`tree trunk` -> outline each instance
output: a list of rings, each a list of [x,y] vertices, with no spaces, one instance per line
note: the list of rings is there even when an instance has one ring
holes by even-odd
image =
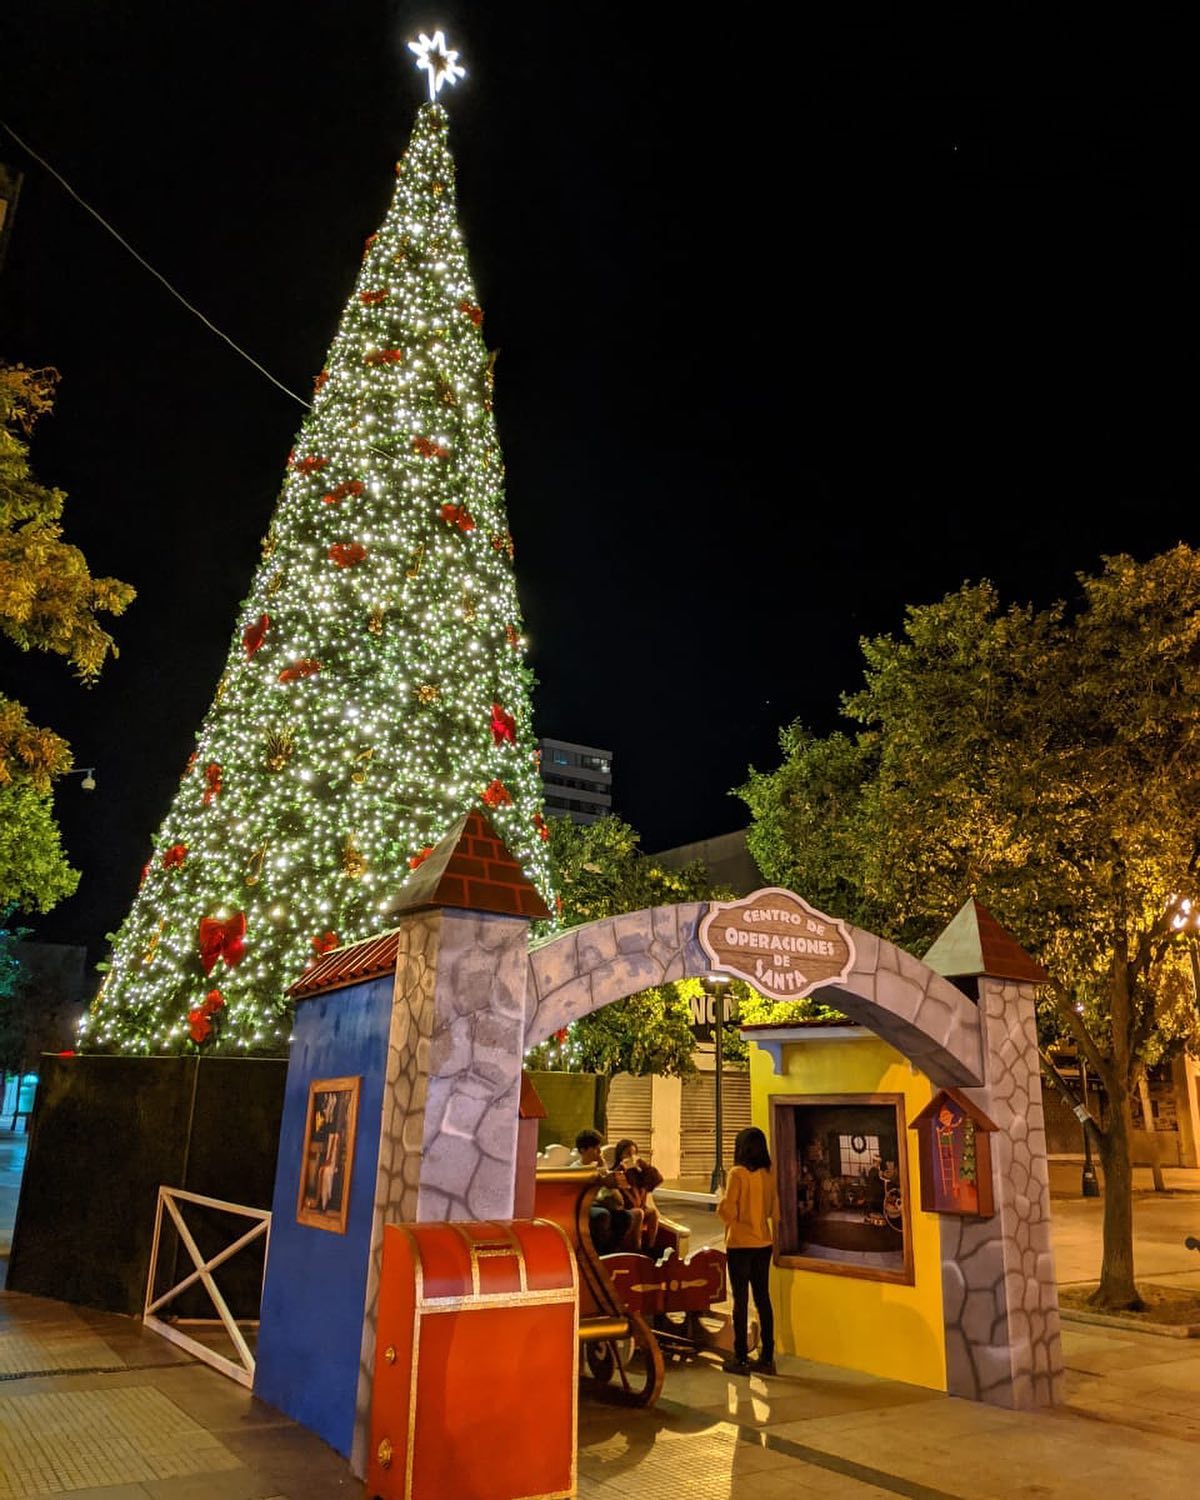
[[[1132,1164],[1132,1110],[1129,1096],[1124,1087],[1110,1089],[1107,1127],[1100,1136],[1100,1149],[1104,1175],[1103,1219],[1103,1255],[1099,1287],[1089,1300],[1091,1306],[1108,1311],[1137,1310],[1143,1306],[1134,1282]]]
[[[1142,1111],[1144,1131],[1149,1134],[1149,1148],[1151,1155],[1151,1167],[1154,1190],[1162,1194],[1166,1191],[1160,1156],[1159,1144],[1155,1130],[1153,1112],[1146,1075],[1144,1069],[1139,1078],[1138,1088]]]

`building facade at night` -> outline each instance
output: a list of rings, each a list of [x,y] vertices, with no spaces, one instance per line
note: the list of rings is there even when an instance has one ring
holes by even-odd
[[[547,737],[539,739],[546,816],[568,817],[577,823],[591,823],[612,812],[612,751]]]

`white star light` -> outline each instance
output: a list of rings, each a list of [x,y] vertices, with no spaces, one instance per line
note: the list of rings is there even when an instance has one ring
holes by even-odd
[[[466,72],[457,62],[458,51],[447,51],[444,34],[439,29],[431,38],[422,33],[417,40],[408,43],[409,50],[417,57],[417,66],[428,74],[429,94],[430,102],[434,101],[443,83],[455,84]]]

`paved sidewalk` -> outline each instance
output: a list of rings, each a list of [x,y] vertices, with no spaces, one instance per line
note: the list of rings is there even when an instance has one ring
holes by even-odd
[[[586,1500],[687,1495],[702,1500],[783,1500],[900,1495],[915,1500],[1006,1500],[1016,1496],[1093,1500],[1100,1489],[1128,1500],[1169,1500],[1193,1492],[1200,1454],[1200,1343],[1106,1330],[1067,1329],[1068,1405],[1049,1413],[1017,1414],[831,1367],[785,1358],[775,1380],[728,1378],[709,1357],[672,1363],[659,1407],[643,1412],[585,1399],[580,1408],[579,1493]],[[320,1500],[363,1493],[336,1453],[242,1389],[126,1319],[8,1293],[0,1306],[0,1500],[148,1500]]]
[[[710,1357],[670,1363],[662,1402],[645,1412],[585,1399],[580,1408],[579,1493],[586,1500],[645,1496],[649,1500],[792,1500],[900,1495],[915,1500],[1005,1500],[1015,1497],[1091,1500],[1110,1491],[1125,1500],[1170,1500],[1194,1492],[1200,1463],[1200,1342],[1070,1324],[1064,1331],[1068,1404],[1051,1412],[1016,1414],[828,1366],[784,1358],[773,1381],[730,1379]],[[11,1293],[0,1295],[0,1500],[148,1500],[321,1500],[364,1493],[341,1459],[320,1440],[130,1319]],[[1173,1195],[1139,1202],[1138,1257],[1144,1276],[1179,1284],[1200,1275],[1200,1256],[1182,1250],[1183,1234],[1200,1228],[1196,1174],[1184,1174]],[[1099,1202],[1055,1195],[1055,1241],[1066,1280],[1095,1277]],[[7,1250],[3,1195],[16,1193],[18,1143],[0,1136],[0,1256]],[[697,1238],[716,1236],[716,1218],[709,1209],[688,1209]]]

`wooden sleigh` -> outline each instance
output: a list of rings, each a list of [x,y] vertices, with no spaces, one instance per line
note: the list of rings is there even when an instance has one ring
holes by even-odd
[[[653,1404],[662,1389],[665,1351],[679,1354],[707,1347],[728,1352],[732,1344],[728,1316],[712,1309],[726,1297],[725,1254],[709,1248],[688,1256],[688,1229],[660,1218],[656,1249],[651,1253],[621,1252],[600,1256],[590,1235],[590,1211],[600,1184],[599,1174],[591,1168],[544,1168],[536,1173],[535,1216],[558,1224],[571,1242],[579,1267],[580,1327],[584,1374],[596,1388],[617,1384],[616,1396],[639,1407]]]

